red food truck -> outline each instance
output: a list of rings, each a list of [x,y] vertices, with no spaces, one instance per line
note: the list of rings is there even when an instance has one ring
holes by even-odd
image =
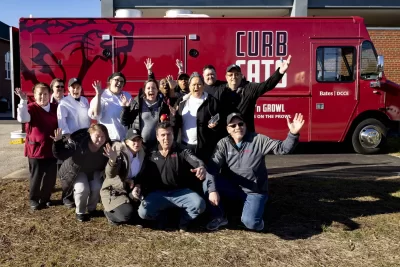
[[[276,88],[260,97],[255,107],[255,117],[256,131],[281,140],[287,135],[286,117],[298,112],[304,113],[306,122],[300,138],[301,142],[349,142],[356,152],[365,154],[376,153],[382,149],[389,129],[399,130],[400,112],[400,86],[386,79],[383,70],[383,57],[378,56],[362,18],[358,17],[259,18],[189,18],[28,18],[20,19],[19,29],[12,29],[12,69],[14,76],[13,86],[19,86],[32,98],[32,86],[39,81],[49,83],[54,78],[60,78],[66,81],[72,77],[79,77],[83,82],[84,95],[90,99],[95,95],[91,85],[94,80],[101,80],[104,86],[108,76],[116,71],[122,71],[128,80],[124,89],[135,96],[147,78],[147,72],[143,62],[150,57],[154,63],[153,71],[158,79],[177,72],[175,60],[182,59],[186,73],[201,72],[204,65],[211,64],[216,67],[218,78],[225,81],[225,68],[232,63],[240,65],[246,78],[253,82],[262,82],[268,78],[288,55],[293,55],[290,68]]]

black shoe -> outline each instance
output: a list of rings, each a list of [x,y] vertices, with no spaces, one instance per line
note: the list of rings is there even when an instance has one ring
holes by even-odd
[[[90,221],[89,220],[89,218],[87,214],[76,214],[76,220],[82,222]]]
[[[92,211],[89,211],[88,213],[89,217],[93,217],[91,218],[98,217],[103,217],[104,213],[101,211],[96,210]]]
[[[39,202],[34,200],[30,200],[30,206],[31,210],[37,210],[41,207],[40,206]]]
[[[66,199],[63,199],[63,203],[65,207],[69,208],[73,208],[75,207],[75,203],[69,199],[68,198],[64,198]]]

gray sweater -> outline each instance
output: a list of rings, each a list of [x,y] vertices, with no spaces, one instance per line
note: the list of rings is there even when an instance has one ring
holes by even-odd
[[[267,192],[268,188],[267,180],[268,176],[267,168],[265,162],[265,157],[271,150],[275,154],[288,154],[294,149],[298,142],[299,135],[288,134],[287,138],[283,141],[275,140],[263,135],[255,133],[247,133],[244,137],[240,148],[238,148],[230,136],[225,137],[219,141],[211,159],[208,165],[207,174],[207,182],[209,186],[209,192],[218,191],[218,188],[215,188],[215,177],[222,168],[221,175],[241,187],[244,192],[249,193],[260,193]]]

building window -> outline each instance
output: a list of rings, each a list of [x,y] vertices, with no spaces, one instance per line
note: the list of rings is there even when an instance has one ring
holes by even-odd
[[[11,80],[11,71],[10,56],[10,52],[7,52],[5,55],[5,79],[9,80],[10,78]]]
[[[350,82],[354,81],[354,74],[356,59],[355,61],[356,49],[353,47],[318,47],[317,50],[317,76],[316,78],[318,82]]]

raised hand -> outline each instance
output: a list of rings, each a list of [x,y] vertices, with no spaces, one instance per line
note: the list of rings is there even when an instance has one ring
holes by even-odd
[[[191,172],[195,173],[195,176],[200,180],[204,180],[206,177],[206,169],[202,166],[200,167],[199,167],[195,169],[191,169]]]
[[[170,91],[170,97],[174,92],[174,88],[175,88],[177,84],[176,80],[174,80],[172,75],[168,75],[166,78],[167,82],[169,83]]]
[[[21,98],[19,99],[26,100],[27,100],[27,96],[26,93],[23,92],[21,88],[16,88],[15,90],[15,94]]]
[[[183,62],[181,60],[177,59],[176,60],[176,66],[178,67],[179,71],[179,72],[183,72]]]
[[[105,147],[104,146],[104,151],[103,155],[107,157],[112,161],[115,162],[118,156],[117,152],[115,147],[111,147],[110,144],[107,143]]]
[[[131,102],[132,98],[129,99],[129,102],[124,94],[123,94],[122,93],[120,98],[121,100],[121,105],[124,106],[129,106]]]
[[[150,73],[152,69],[152,67],[154,64],[153,62],[152,64],[151,58],[147,58],[145,62],[144,63],[146,67],[146,68]]]
[[[62,139],[62,129],[60,128],[56,128],[58,129],[54,130],[54,136],[50,136],[50,138],[52,138],[54,142],[56,142]]]
[[[280,73],[283,74],[286,72],[289,67],[291,60],[291,56],[290,54],[286,61],[284,61],[281,65],[280,69]]]
[[[303,115],[300,113],[296,113],[294,118],[292,123],[289,119],[288,117],[287,120],[288,127],[291,133],[295,135],[299,133],[304,124]]]
[[[101,96],[104,91],[102,88],[101,83],[99,80],[97,80],[93,82],[92,86],[94,89],[96,93],[96,95],[97,95]]]

